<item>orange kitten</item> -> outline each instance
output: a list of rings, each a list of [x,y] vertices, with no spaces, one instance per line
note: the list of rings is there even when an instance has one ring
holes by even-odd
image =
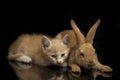
[[[39,34],[24,34],[20,36],[13,42],[14,43],[10,46],[8,54],[8,60],[11,61],[15,61],[20,67],[25,68],[29,68],[30,66],[30,64],[35,64],[43,66],[54,65],[58,65],[64,67],[68,66],[67,65],[66,60],[68,56],[69,52],[69,35],[66,34],[61,40],[53,38],[51,38],[47,36]]]

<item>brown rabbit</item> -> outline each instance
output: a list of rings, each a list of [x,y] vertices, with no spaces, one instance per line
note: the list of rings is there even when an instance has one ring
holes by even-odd
[[[57,34],[56,37],[56,38],[61,39],[65,34],[69,34],[70,36],[70,38],[71,42],[70,40],[71,52],[69,58],[69,66],[71,67],[72,71],[77,72],[75,71],[80,72],[81,72],[81,69],[79,68],[81,67],[85,67],[83,68],[90,69],[96,69],[102,72],[111,72],[112,70],[109,66],[101,64],[98,60],[97,55],[95,51],[95,48],[93,46],[93,39],[95,35],[97,27],[98,27],[100,23],[100,19],[99,18],[96,22],[91,28],[88,32],[86,38],[81,32],[74,21],[75,20],[71,20],[70,23],[73,30],[66,30]],[[80,67],[79,67],[77,65],[81,66]]]

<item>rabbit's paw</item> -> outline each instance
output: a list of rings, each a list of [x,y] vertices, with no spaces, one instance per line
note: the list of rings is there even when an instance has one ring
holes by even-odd
[[[110,66],[105,65],[103,66],[102,66],[100,71],[103,72],[112,72],[112,68],[108,67]]]
[[[81,72],[81,70],[79,66],[75,64],[71,64],[71,71],[74,72]]]
[[[73,76],[78,77],[80,76],[81,72],[81,70],[79,66],[75,64],[71,64],[70,66],[71,70]]]
[[[97,75],[100,75],[104,77],[112,77],[112,74],[110,74],[98,72]]]

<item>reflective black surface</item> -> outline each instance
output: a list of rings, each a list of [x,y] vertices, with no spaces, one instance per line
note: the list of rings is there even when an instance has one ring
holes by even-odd
[[[56,66],[49,66],[45,67],[41,66],[33,65],[21,64],[25,66],[23,67],[25,68],[21,67],[15,63],[11,62],[10,63],[10,64],[14,70],[17,78],[20,80],[96,80],[98,79],[98,75],[102,80],[105,79],[110,79],[108,78],[112,77],[112,73],[102,73],[96,70],[84,70],[84,72],[82,68],[82,72],[80,73],[75,73],[71,72],[70,68],[63,68]]]
[[[89,29],[98,18],[102,19],[101,20],[101,23],[98,29],[97,29],[94,41],[94,46],[96,50],[99,59],[101,63],[109,66],[113,68],[113,73],[112,77],[107,78],[102,76],[97,76],[97,80],[119,80],[120,65],[119,64],[120,59],[119,52],[120,38],[119,40],[120,34],[120,11],[119,13],[120,8],[119,4],[116,3],[118,2],[107,2],[107,3],[103,1],[89,2],[74,2],[68,3],[70,2],[65,3],[64,1],[60,3],[61,2],[57,2],[53,4],[52,4],[45,2],[43,5],[45,6],[40,5],[43,3],[34,1],[32,2],[37,4],[27,5],[14,5],[12,8],[11,5],[5,5],[1,7],[0,24],[0,80],[17,80],[17,77],[13,69],[8,63],[7,58],[8,48],[11,44],[20,34],[27,33],[42,33],[47,34],[51,36],[55,36],[58,32],[68,29],[71,29],[69,21],[72,17],[74,19],[83,33],[86,34]],[[71,75],[68,71],[68,70],[64,72],[60,71],[62,76]],[[59,76],[55,74],[53,70],[53,75],[49,76],[49,80],[51,76]],[[42,71],[43,69],[38,68]],[[44,77],[48,79],[46,74],[46,77]],[[76,80],[81,80],[77,78]],[[32,69],[28,70],[31,71],[31,70]]]

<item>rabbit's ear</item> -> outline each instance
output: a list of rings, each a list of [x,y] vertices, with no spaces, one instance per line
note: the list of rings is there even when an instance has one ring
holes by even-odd
[[[92,44],[93,44],[93,39],[95,35],[97,27],[98,27],[101,21],[102,20],[98,19],[88,32],[86,38],[86,42],[88,42]]]
[[[85,42],[85,37],[84,36],[78,27],[73,19],[71,19],[70,22],[72,28],[78,40],[78,44],[81,44]]]

